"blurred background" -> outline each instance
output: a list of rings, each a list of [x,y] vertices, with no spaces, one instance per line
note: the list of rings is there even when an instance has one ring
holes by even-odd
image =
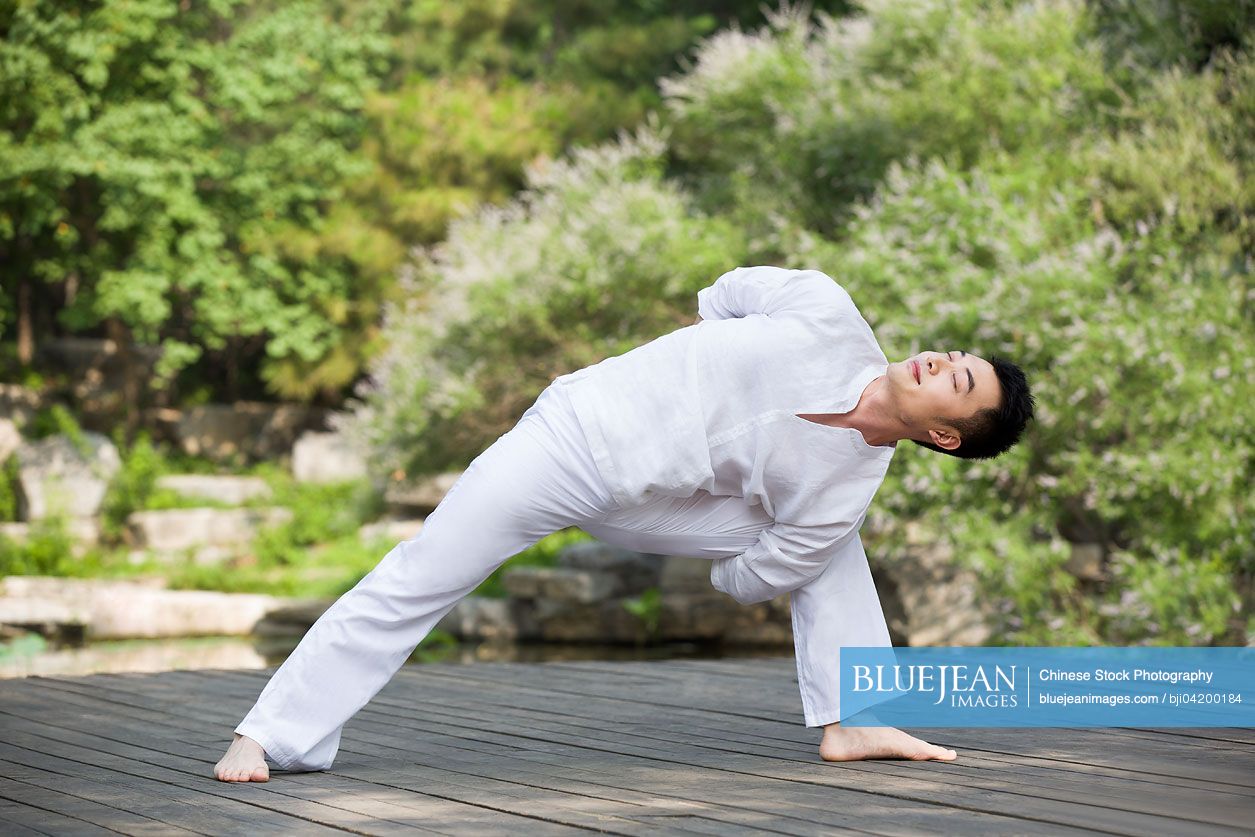
[[[1252,445],[1255,78],[1252,0],[881,0],[776,6],[717,0],[419,0],[146,0],[78,2],[0,3],[0,675],[275,664],[333,598],[350,588],[399,540],[413,536],[462,468],[513,423],[552,379],[692,322],[697,291],[734,266],[764,263],[823,269],[849,290],[892,360],[929,347],[1014,357],[1029,371],[1040,409],[1024,443],[999,460],[972,464],[901,444],[863,532],[897,643],[1248,645],[1253,635]],[[507,563],[417,648],[414,660],[791,653],[787,600],[745,608],[710,589],[705,560],[625,554],[568,529]]]

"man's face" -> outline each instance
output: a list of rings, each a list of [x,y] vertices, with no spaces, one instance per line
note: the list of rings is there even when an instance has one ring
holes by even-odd
[[[950,421],[972,417],[980,410],[1000,406],[1001,389],[993,366],[984,359],[960,350],[946,352],[925,351],[889,366],[886,375],[904,422],[931,438],[923,439],[946,449],[957,447],[959,440]]]

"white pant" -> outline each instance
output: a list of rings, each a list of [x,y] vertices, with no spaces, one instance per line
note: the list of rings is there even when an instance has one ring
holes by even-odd
[[[266,685],[252,709],[234,731],[257,741],[277,765],[292,770],[328,770],[338,750],[343,724],[364,706],[391,678],[436,623],[501,564],[549,534],[573,525],[614,546],[655,553],[721,558],[739,554],[755,542],[760,531],[773,522],[761,506],[745,504],[742,498],[713,496],[703,491],[686,498],[656,496],[637,506],[619,507],[599,476],[578,421],[561,385],[550,385],[514,426],[474,460],[413,538],[396,545],[376,567],[320,617]],[[837,720],[836,659],[838,645],[888,645],[888,634],[860,542],[854,537],[855,548],[835,556],[824,575],[792,594],[793,626],[806,724],[813,726]]]

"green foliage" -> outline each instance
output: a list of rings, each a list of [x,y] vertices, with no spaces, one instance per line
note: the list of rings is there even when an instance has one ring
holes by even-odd
[[[69,438],[76,447],[82,449],[85,444],[82,428],[75,416],[64,405],[57,403],[41,410],[33,416],[27,427],[23,428],[24,435],[32,439],[41,439],[56,435],[63,435]]]
[[[623,606],[626,610],[639,618],[645,627],[647,635],[651,637],[656,634],[659,624],[662,608],[661,591],[655,587],[651,587],[642,592],[639,596],[627,599],[622,602]]]
[[[396,292],[394,277],[410,246],[438,242],[449,223],[483,201],[502,202],[523,183],[524,167],[576,141],[601,140],[640,121],[658,99],[653,79],[677,68],[679,55],[723,20],[759,20],[758,1],[603,4],[549,0],[474,0],[468,3],[306,0],[285,4],[232,0],[180,5],[158,0],[86,6],[65,1],[6,4],[0,12],[0,221],[0,335],[23,315],[40,333],[107,331],[126,356],[137,346],[161,348],[151,386],[165,394],[210,389],[218,399],[268,396],[337,402],[378,351],[381,308]],[[21,294],[34,301],[18,312]]]
[[[1218,49],[1251,46],[1251,33],[1255,31],[1255,3],[1250,0],[1098,0],[1091,4],[1097,28],[1110,56],[1110,63],[1124,71],[1147,67],[1161,70],[1174,65],[1193,71],[1200,70]]]
[[[386,329],[389,347],[375,371],[377,386],[363,393],[366,410],[351,427],[371,443],[389,471],[427,472],[464,464],[510,427],[552,378],[643,342],[690,321],[691,296],[712,276],[737,264],[745,248],[729,223],[693,212],[681,191],[662,179],[661,139],[644,130],[637,137],[579,154],[531,173],[527,191],[503,208],[488,208],[454,225],[445,244],[421,254],[409,277],[414,293],[391,313]]]
[[[758,253],[779,254],[781,230],[793,224],[824,233],[837,230],[857,201],[875,192],[891,162],[944,155],[962,167],[973,165],[987,149],[1019,150],[1050,146],[1102,118],[1103,110],[1118,101],[1113,83],[1104,76],[1098,44],[1084,39],[1085,20],[1078,0],[1062,3],[1000,4],[877,0],[863,4],[866,14],[812,24],[804,13],[777,14],[768,28],[758,33],[721,32],[704,44],[691,71],[661,82],[675,139],[671,148],[706,207],[726,207],[755,234]]]
[[[1233,589],[1233,575],[1226,562],[1217,557],[1187,553],[1184,549],[1174,555],[1155,556],[1155,560],[1145,560],[1132,553],[1118,556],[1116,570],[1120,597],[1107,608],[1110,618],[1107,628],[1113,641],[1173,646],[1203,644],[1225,635],[1239,609],[1239,603]]]
[[[507,596],[502,579],[505,572],[510,568],[520,566],[555,566],[558,553],[572,544],[591,540],[590,536],[578,529],[569,528],[548,535],[532,546],[513,557],[490,574],[474,591],[475,595],[493,598],[503,598]]]
[[[56,287],[72,280],[77,290],[58,318],[69,328],[85,329],[107,320],[125,325],[131,340],[164,347],[157,370],[160,383],[207,352],[224,354],[234,364],[264,345],[263,358],[316,362],[338,345],[340,333],[364,325],[342,302],[366,291],[344,259],[324,255],[309,239],[326,224],[325,204],[339,196],[342,182],[364,170],[352,149],[363,127],[362,105],[386,46],[381,36],[339,24],[313,2],[250,7],[232,0],[183,8],[154,0],[77,11],[62,4],[11,4],[0,23],[7,36],[0,46],[0,102],[0,249],[10,272]]]
[[[25,539],[18,541],[0,535],[0,577],[11,575],[72,575],[78,562],[71,554],[73,542],[66,530],[64,522],[57,518],[48,518],[33,523]]]
[[[107,536],[116,539],[121,537],[128,516],[135,511],[152,507],[149,503],[157,492],[156,485],[157,478],[167,472],[161,454],[153,445],[147,434],[140,434],[129,447],[125,446],[120,432],[115,439],[121,453],[121,467],[111,482],[101,509],[102,529]]]
[[[284,506],[292,511],[294,517],[286,523],[264,530],[257,537],[254,548],[257,559],[264,565],[295,564],[303,551],[316,544],[331,542],[341,544],[356,537],[357,530],[364,523],[378,516],[383,507],[380,493],[365,481],[358,481],[328,484],[299,483],[275,469],[269,474],[273,495],[270,504]]]
[[[388,322],[393,346],[359,417],[383,464],[428,471],[468,458],[507,427],[549,379],[692,320],[693,292],[731,264],[764,261],[824,269],[849,289],[892,359],[929,347],[1010,356],[1028,369],[1040,408],[1023,444],[997,461],[970,463],[903,445],[875,506],[893,522],[918,521],[949,543],[958,559],[977,571],[988,600],[1001,603],[1002,640],[1017,643],[1223,642],[1248,623],[1255,545],[1249,525],[1253,438],[1244,411],[1254,373],[1251,316],[1253,73],[1250,53],[1226,48],[1235,38],[1186,27],[1172,48],[1114,35],[1112,10],[1078,3],[895,3],[877,0],[855,17],[815,22],[783,12],[761,33],[721,32],[702,44],[691,69],[663,81],[665,157],[675,178],[659,178],[650,167],[664,149],[606,146],[579,156],[555,182],[533,183],[516,204],[455,224],[445,248],[418,260],[414,299]],[[1066,569],[1071,542],[1098,543],[1110,559],[1107,582],[1080,582]],[[703,209],[713,215],[674,250],[655,231],[681,229]],[[1206,63],[1162,59],[1202,45]],[[1209,5],[1177,5],[1201,21]],[[638,201],[620,215],[629,185]],[[711,242],[724,260],[700,258]],[[720,223],[738,230],[720,241]],[[1160,14],[1160,35],[1174,25]]]
[[[0,464],[0,522],[11,522],[17,520],[18,508],[17,482],[18,478],[18,465],[16,457],[10,456],[7,460]]]

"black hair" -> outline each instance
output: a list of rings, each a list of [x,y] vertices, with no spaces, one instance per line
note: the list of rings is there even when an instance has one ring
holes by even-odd
[[[961,440],[959,446],[952,450],[943,449],[929,442],[915,441],[919,445],[945,454],[968,459],[986,459],[995,457],[1009,449],[1019,440],[1028,421],[1033,417],[1035,401],[1023,370],[1013,362],[999,357],[991,357],[989,361],[994,369],[1001,388],[1001,402],[997,408],[985,408],[968,418],[943,420],[958,431]]]

